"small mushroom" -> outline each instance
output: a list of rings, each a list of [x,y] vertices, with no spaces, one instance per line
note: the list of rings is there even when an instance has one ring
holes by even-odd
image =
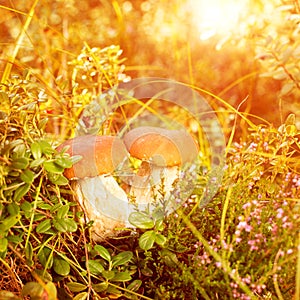
[[[94,221],[92,229],[94,240],[100,240],[106,237],[115,235],[117,227],[123,227],[127,225],[129,216],[128,199],[126,193],[119,185],[113,176],[114,172],[128,157],[128,153],[122,140],[114,136],[98,136],[88,135],[86,136],[80,136],[66,141],[58,147],[58,151],[64,149],[71,156],[79,155],[83,157],[70,168],[65,169],[64,175],[72,181],[72,186],[78,201],[84,209],[87,219]]]
[[[131,156],[142,161],[136,176],[132,178],[130,194],[134,196],[137,203],[142,203],[147,204],[152,203],[154,199],[162,195],[167,202],[172,191],[175,181],[179,179],[180,171],[181,166],[188,162],[192,162],[198,154],[199,150],[198,146],[194,139],[188,132],[181,130],[169,130],[157,127],[144,126],[133,129],[126,133],[123,138],[125,145]],[[173,207],[171,203],[167,203],[167,207],[170,211]]]

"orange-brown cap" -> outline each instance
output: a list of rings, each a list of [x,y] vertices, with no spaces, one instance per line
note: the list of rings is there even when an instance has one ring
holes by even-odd
[[[145,126],[136,128],[126,133],[123,140],[131,156],[143,160],[149,160],[159,166],[174,166],[181,165],[194,159],[195,159],[199,151],[198,145],[193,138],[188,132],[181,130],[168,130],[163,128],[155,127]]]
[[[71,156],[78,155],[82,156],[82,159],[74,164],[71,168],[65,169],[64,175],[70,179],[89,177],[94,177],[103,174],[108,174],[114,172],[120,163],[122,163],[128,155],[126,148],[123,142],[120,138],[113,136],[101,136],[88,135],[84,136],[80,136],[66,141],[57,148],[60,152],[64,147],[69,146],[69,147],[66,151]]]

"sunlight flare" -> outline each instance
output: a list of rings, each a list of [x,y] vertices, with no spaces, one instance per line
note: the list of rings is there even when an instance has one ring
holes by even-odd
[[[194,1],[196,0],[189,0],[188,3],[193,14],[194,23],[199,31],[201,40],[206,40],[216,35],[217,34],[221,35],[226,33],[230,31],[235,28],[243,16],[247,11],[248,0],[243,1],[235,0],[211,0],[208,2],[204,0]]]

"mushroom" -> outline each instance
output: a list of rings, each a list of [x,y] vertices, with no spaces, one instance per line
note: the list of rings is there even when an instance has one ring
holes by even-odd
[[[136,201],[139,205],[143,204],[147,205],[153,203],[153,199],[163,200],[166,209],[169,211],[174,209],[174,204],[168,203],[175,181],[179,179],[181,166],[188,162],[192,162],[198,154],[199,150],[198,145],[190,134],[183,130],[170,130],[157,127],[143,126],[131,130],[124,135],[123,140],[127,149],[132,157],[136,158],[142,161],[137,173],[132,179],[130,183],[130,194],[134,196]]]
[[[116,234],[115,228],[127,226],[129,213],[128,200],[126,193],[119,185],[113,176],[118,167],[128,158],[128,153],[122,140],[114,136],[98,136],[89,135],[85,136],[80,136],[66,141],[58,147],[59,151],[63,149],[71,156],[79,155],[83,157],[70,168],[65,169],[64,175],[72,181],[72,186],[78,201],[83,208],[86,216],[89,221],[94,220],[92,228],[93,236],[94,240],[100,240]]]

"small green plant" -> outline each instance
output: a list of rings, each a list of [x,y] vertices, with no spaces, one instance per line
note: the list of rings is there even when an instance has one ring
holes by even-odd
[[[162,246],[166,243],[167,239],[161,232],[163,231],[164,227],[164,214],[161,208],[158,207],[155,211],[150,214],[149,211],[141,212],[134,212],[130,214],[129,220],[131,224],[138,228],[143,230],[147,230],[139,238],[139,245],[142,250],[148,250],[152,248],[156,243],[158,246]]]
[[[89,252],[89,257],[86,263],[86,267],[93,281],[91,285],[81,283],[74,281],[68,282],[66,285],[71,292],[81,292],[75,297],[86,297],[90,294],[89,289],[91,289],[93,294],[98,296],[106,294],[109,295],[114,295],[114,297],[119,297],[123,295],[128,299],[136,299],[136,292],[140,287],[142,283],[140,280],[133,280],[131,275],[136,272],[136,268],[133,262],[133,253],[130,251],[124,251],[114,255],[106,248],[101,245],[95,245]],[[124,285],[128,282],[127,286]]]
[[[63,153],[58,153],[45,132],[48,119],[45,111],[42,107],[47,101],[47,96],[42,86],[28,74],[24,78],[16,76],[6,83],[0,86],[0,93],[2,98],[1,125],[0,133],[1,181],[0,193],[1,203],[0,226],[0,258],[3,263],[8,255],[9,258],[14,252],[24,266],[33,272],[42,270],[36,264],[40,264],[46,269],[36,278],[46,278],[48,269],[53,268],[57,274],[65,273],[71,267],[55,249],[55,245],[62,239],[63,235],[77,230],[77,223],[74,219],[74,214],[70,209],[75,203],[67,202],[61,197],[59,186],[68,186],[68,181],[63,175],[64,169],[71,166],[74,160]],[[29,290],[33,289],[32,296],[44,292],[44,287],[37,283],[35,289],[32,282],[30,288],[26,284],[22,292],[26,294]],[[45,289],[54,294],[55,287],[50,283],[45,283]],[[4,288],[8,284],[3,277],[1,284]],[[46,261],[46,255],[50,257]]]
[[[284,3],[280,3],[273,11],[272,22],[269,22],[269,17],[266,17],[264,27],[265,34],[258,39],[256,49],[257,55],[256,57],[262,65],[265,72],[260,76],[270,77],[283,83],[280,90],[280,96],[283,97],[293,94],[292,99],[299,94],[300,86],[298,72],[300,67],[299,64],[299,49],[300,45],[298,39],[296,38],[299,34],[298,29],[299,3],[291,1],[290,5],[281,5]],[[283,18],[287,22],[280,22]]]

